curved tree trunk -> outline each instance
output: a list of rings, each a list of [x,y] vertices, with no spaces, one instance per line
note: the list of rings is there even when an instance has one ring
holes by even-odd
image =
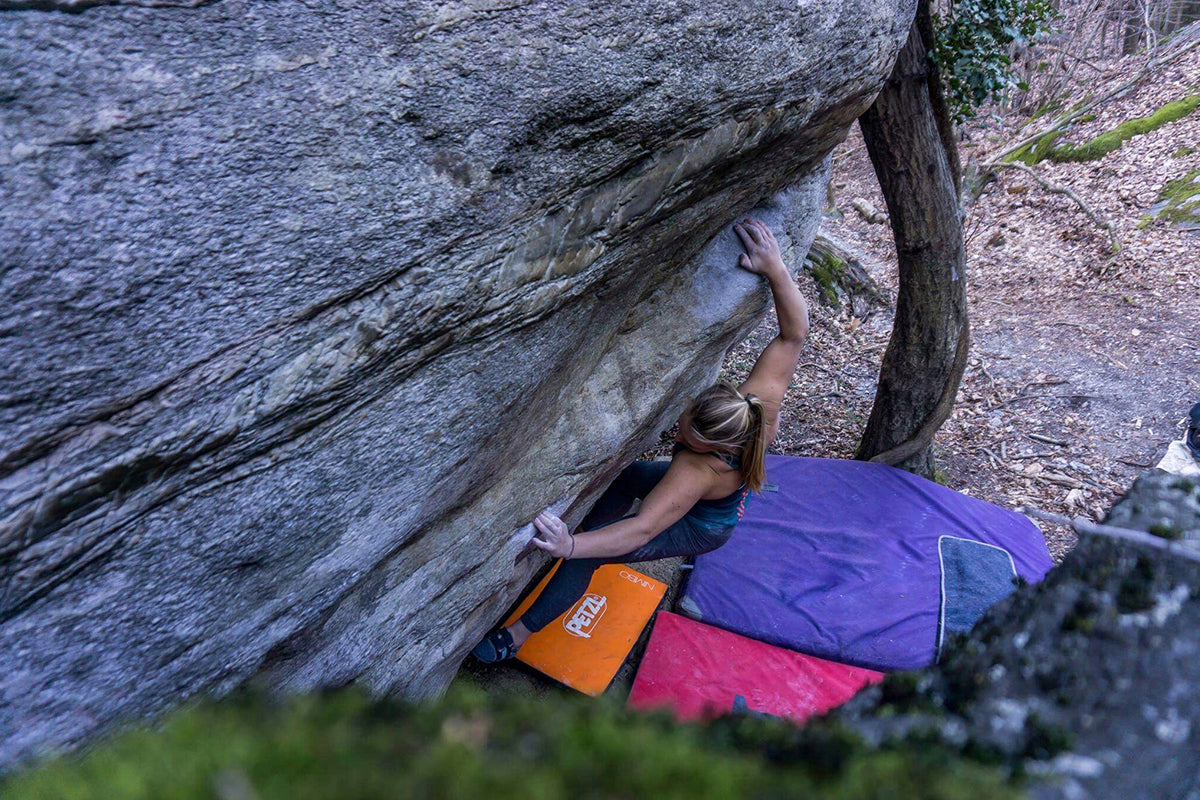
[[[888,207],[899,260],[899,289],[893,333],[882,364],[874,406],[856,457],[896,465],[926,475],[932,474],[931,437],[950,414],[965,365],[969,343],[965,288],[964,253],[954,171],[931,99],[930,68],[921,31],[920,16],[929,12],[924,1],[887,85],[859,122]]]
[[[945,99],[944,88],[938,70],[927,66],[926,75],[930,105],[949,166],[951,178],[956,194],[961,193],[963,171],[957,145],[957,137],[949,107]],[[913,25],[923,44],[931,48],[935,36],[929,2],[919,2]]]

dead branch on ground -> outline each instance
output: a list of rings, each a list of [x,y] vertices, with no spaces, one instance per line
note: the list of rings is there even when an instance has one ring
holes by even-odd
[[[992,168],[1006,168],[1018,170],[1028,175],[1040,185],[1047,193],[1064,195],[1070,198],[1087,216],[1096,226],[1107,232],[1110,241],[1112,258],[1116,256],[1121,250],[1121,244],[1114,226],[1109,222],[1100,218],[1074,191],[1067,187],[1052,183],[1041,176],[1031,168],[1020,162],[1001,162],[992,164]]]
[[[1080,534],[1102,536],[1108,538],[1117,539],[1163,551],[1200,564],[1200,552],[1188,545],[1178,541],[1170,540],[1137,530],[1093,523],[1079,516],[1071,518],[1026,505],[1018,508],[1019,512],[1027,516],[1070,527]]]

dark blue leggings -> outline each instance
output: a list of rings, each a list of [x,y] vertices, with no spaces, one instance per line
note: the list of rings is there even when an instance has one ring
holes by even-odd
[[[596,569],[603,564],[639,562],[672,557],[701,554],[715,549],[728,541],[734,526],[715,527],[700,524],[686,515],[641,547],[621,556],[598,558],[563,560],[545,589],[520,619],[529,631],[537,631],[566,611],[583,596]],[[644,498],[660,480],[670,465],[669,461],[635,461],[624,469],[606,490],[582,522],[581,528],[586,531],[594,530],[625,518],[635,498]]]

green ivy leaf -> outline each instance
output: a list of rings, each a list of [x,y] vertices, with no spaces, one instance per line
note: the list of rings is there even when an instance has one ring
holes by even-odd
[[[1049,30],[1051,21],[1058,14],[1049,0],[952,0],[948,15],[934,14],[935,41],[929,55],[938,69],[947,92],[947,102],[958,122],[974,115],[976,109],[989,99],[1000,99],[1002,93],[1013,87],[1028,89],[1012,72],[1008,49],[1014,43],[1022,44]]]

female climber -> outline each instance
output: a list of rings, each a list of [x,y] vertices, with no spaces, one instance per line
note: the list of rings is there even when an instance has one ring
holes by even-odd
[[[723,383],[709,387],[694,398],[680,416],[672,461],[636,461],[623,470],[595,504],[574,535],[556,515],[543,511],[533,522],[537,532],[532,544],[563,560],[542,593],[518,621],[493,631],[474,648],[473,655],[487,664],[512,657],[529,636],[568,610],[586,591],[594,571],[604,563],[644,561],[705,553],[725,544],[742,515],[749,492],[760,490],[764,477],[764,454],[778,431],[780,406],[797,364],[808,329],[808,305],[784,266],[776,239],[764,223],[749,218],[734,228],[745,250],[737,262],[740,267],[766,278],[773,293],[780,333],[765,347],[746,381],[736,388]],[[625,516],[636,497],[643,500],[636,514]]]

